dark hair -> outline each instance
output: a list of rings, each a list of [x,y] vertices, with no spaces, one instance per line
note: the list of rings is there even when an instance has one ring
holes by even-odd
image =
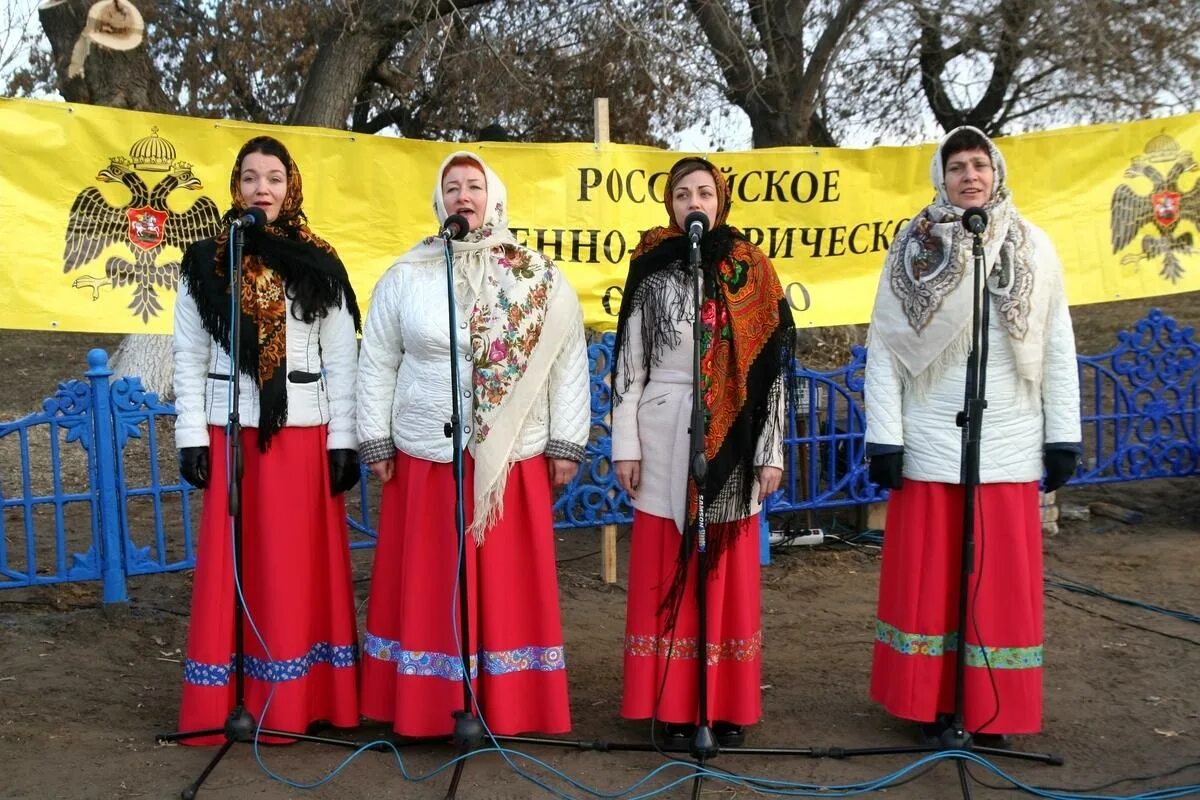
[[[961,152],[973,150],[980,150],[987,153],[991,162],[991,148],[989,140],[975,129],[964,128],[956,131],[948,137],[941,147],[940,154],[943,173],[950,157]]]
[[[676,187],[686,176],[699,171],[710,173],[714,172],[714,167],[706,160],[696,157],[685,157],[676,162],[672,167],[668,176],[668,192],[672,194]]]
[[[247,155],[253,153],[260,153],[278,158],[284,166],[286,175],[290,177],[293,162],[289,152],[282,142],[270,136],[259,136],[249,140],[243,145],[236,158],[235,169],[240,173],[242,162]]]

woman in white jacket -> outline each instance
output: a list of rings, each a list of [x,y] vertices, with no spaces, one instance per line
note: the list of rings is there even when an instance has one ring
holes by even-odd
[[[707,711],[719,744],[732,747],[743,742],[743,728],[761,718],[761,629],[758,517],[763,499],[778,488],[782,476],[785,390],[790,384],[794,324],[778,276],[766,255],[726,222],[730,206],[726,179],[709,161],[686,157],[675,164],[668,177],[668,225],[646,231],[633,255],[618,324],[614,358],[612,452],[617,478],[635,507],[631,546],[621,715],[631,719],[651,718],[667,723],[671,736],[690,737],[698,720],[698,670],[707,669]],[[701,375],[706,426],[707,481],[704,490],[707,548],[702,556],[697,552],[698,496],[688,476],[690,416],[693,392],[694,280],[688,265],[689,240],[683,230],[688,215],[702,212],[709,223],[700,245],[704,285]],[[707,659],[698,661],[697,558],[706,558]]]
[[[174,333],[176,436],[182,475],[195,486],[205,487],[181,705],[181,730],[221,729],[234,700],[234,574],[227,497],[226,431],[233,380],[239,381],[242,455],[242,586],[247,618],[244,629],[247,708],[257,721],[270,694],[270,704],[263,728],[303,733],[317,719],[347,728],[358,725],[356,666],[357,638],[343,494],[359,480],[354,414],[358,311],[345,269],[332,247],[308,230],[299,171],[282,142],[259,136],[242,146],[231,173],[232,217],[258,207],[266,224],[244,231],[238,375],[230,369],[230,304],[227,233],[191,244],[183,257]],[[222,736],[183,740],[190,744],[220,743]]]
[[[360,454],[375,476],[384,481],[378,542],[368,604],[361,708],[366,716],[391,722],[397,734],[434,737],[453,731],[452,712],[463,708],[462,657],[469,660],[478,712],[493,733],[566,732],[570,722],[557,587],[551,489],[567,485],[582,462],[590,427],[589,378],[580,302],[563,274],[541,253],[518,245],[508,228],[506,188],[478,155],[460,151],[447,158],[437,173],[433,202],[439,224],[452,214],[465,216],[469,230],[463,241],[452,241],[457,328],[450,337],[442,239],[427,239],[405,254],[383,275],[372,294],[360,360],[358,411]],[[444,432],[451,415],[450,358],[460,363],[467,540],[465,548],[471,653],[460,653],[452,439]]]
[[[1048,237],[1019,214],[1012,203],[1003,156],[978,129],[963,127],[948,134],[933,158],[930,175],[937,195],[890,247],[873,310],[865,383],[867,453],[871,480],[890,490],[876,625],[871,696],[896,716],[922,723],[922,736],[935,739],[947,727],[954,704],[963,502],[960,462],[962,430],[955,422],[963,403],[972,318],[972,235],[961,225],[964,210],[981,206],[989,216],[984,241],[990,311],[979,486],[976,502],[974,567],[969,580],[964,725],[980,744],[1002,744],[1001,735],[1036,733],[1042,718],[1042,559],[1038,483],[1045,469],[1045,489],[1052,492],[1073,474],[1080,450],[1079,393],[1073,336],[1059,259]]]

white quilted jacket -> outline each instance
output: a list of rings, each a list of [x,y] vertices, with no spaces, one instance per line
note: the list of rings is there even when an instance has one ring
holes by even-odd
[[[357,343],[352,314],[341,304],[310,325],[292,315],[290,310],[286,321],[287,415],[286,427],[328,426],[327,449],[356,449],[355,394]],[[208,446],[208,424],[223,425],[228,421],[230,356],[204,330],[194,298],[181,281],[174,314],[174,382],[176,414],[176,448]],[[244,373],[239,376],[240,423],[245,427],[258,427],[259,397],[257,384]],[[254,335],[251,329],[242,335]]]
[[[378,440],[391,440],[398,449],[414,457],[437,462],[452,461],[452,441],[443,433],[451,411],[448,318],[445,273],[443,268],[400,261],[393,265],[375,287],[365,325],[358,377],[358,433],[364,461],[379,460]],[[525,423],[512,460],[521,460],[545,452],[550,442],[566,443],[581,456],[590,432],[590,382],[583,326],[571,326],[550,374],[542,403],[537,404]],[[472,359],[468,331],[468,308],[456,309],[457,326],[455,348],[460,367],[464,442],[470,442],[473,432]]]
[[[1038,481],[1043,475],[1043,447],[1047,444],[1077,443],[1081,440],[1079,391],[1074,338],[1067,304],[1062,291],[1055,291],[1049,307],[1045,339],[1042,383],[1036,397],[1023,403],[1018,399],[1018,381],[1010,338],[999,322],[995,305],[990,309],[988,357],[985,388],[987,407],[983,413],[980,472],[981,483]],[[868,444],[903,446],[903,477],[928,482],[959,483],[962,430],[955,422],[964,400],[966,357],[948,367],[924,399],[902,391],[900,374],[886,347],[881,343],[868,348],[865,387]],[[1061,266],[1045,233],[1035,229],[1038,271],[1056,270],[1061,277]]]

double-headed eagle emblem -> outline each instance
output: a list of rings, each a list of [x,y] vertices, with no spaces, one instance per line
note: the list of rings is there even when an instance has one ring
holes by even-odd
[[[1140,195],[1128,184],[1119,185],[1114,192],[1111,205],[1111,234],[1114,254],[1128,246],[1143,228],[1154,223],[1154,234],[1149,233],[1141,239],[1141,251],[1122,256],[1122,265],[1158,258],[1164,259],[1159,275],[1175,284],[1185,272],[1180,256],[1200,253],[1193,245],[1193,233],[1178,231],[1181,221],[1188,221],[1200,230],[1200,181],[1193,180],[1192,187],[1185,191],[1180,189],[1180,179],[1183,175],[1200,170],[1191,152],[1183,150],[1173,138],[1163,134],[1148,141],[1143,154],[1134,157],[1124,174],[1128,178],[1147,178],[1152,186],[1148,195]]]
[[[121,206],[111,204],[97,186],[87,187],[77,195],[70,210],[63,256],[63,270],[66,274],[99,257],[106,248],[115,243],[127,244],[132,260],[121,255],[112,255],[104,262],[104,277],[82,275],[71,284],[77,288],[90,288],[97,300],[102,286],[131,286],[134,294],[128,308],[145,322],[162,310],[156,288],[174,290],[178,282],[180,261],[156,262],[167,245],[182,250],[195,240],[217,235],[222,219],[216,204],[206,196],[199,197],[186,211],[176,212],[167,205],[170,194],[177,189],[197,191],[204,187],[193,173],[191,164],[175,160],[175,147],[153,128],[151,135],[135,142],[127,156],[112,157],[96,176],[99,181],[123,184],[130,194],[130,199]],[[151,190],[140,173],[166,173]]]

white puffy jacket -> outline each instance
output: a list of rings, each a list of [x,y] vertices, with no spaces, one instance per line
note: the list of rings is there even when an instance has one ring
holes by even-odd
[[[450,417],[450,344],[445,273],[442,267],[400,261],[393,265],[375,287],[365,323],[358,382],[358,435],[362,459],[368,463],[390,457],[391,448],[379,444],[389,441],[406,454],[426,460],[445,463],[452,460],[452,442],[443,429]],[[544,401],[537,404],[523,426],[512,460],[520,460],[540,454],[581,459],[590,432],[590,381],[582,326],[573,326],[556,360],[545,390]],[[472,356],[469,338],[468,308],[456,308],[457,324],[455,350],[459,360],[464,444],[471,442],[473,430]]]
[[[994,304],[990,312],[985,389],[987,407],[983,412],[980,464],[981,483],[1037,481],[1043,474],[1043,447],[1048,444],[1076,444],[1081,441],[1079,388],[1074,338],[1068,307],[1062,290],[1052,293],[1045,332],[1042,383],[1036,397],[1021,403],[1013,351],[1009,335],[1000,323]],[[966,356],[948,367],[923,399],[902,391],[900,372],[883,343],[868,349],[865,385],[867,426],[866,441],[872,445],[903,446],[903,476],[908,479],[931,482],[960,483],[962,429],[956,425],[956,416],[963,408],[966,365]],[[1045,234],[1033,226],[1040,270],[1056,270],[1060,278],[1062,269]]]
[[[357,343],[353,318],[342,303],[309,325],[294,316],[289,300],[286,324],[287,427],[308,427],[328,424],[327,449],[356,449],[355,418],[355,394]],[[173,345],[175,362],[174,383],[176,398],[176,448],[208,446],[208,424],[223,425],[228,421],[228,407],[231,394],[229,355],[204,330],[195,300],[182,282],[176,302]],[[257,427],[259,418],[259,394],[256,382],[243,373],[239,375],[240,395],[240,420],[243,427]],[[243,330],[243,335],[254,335],[253,330]]]

